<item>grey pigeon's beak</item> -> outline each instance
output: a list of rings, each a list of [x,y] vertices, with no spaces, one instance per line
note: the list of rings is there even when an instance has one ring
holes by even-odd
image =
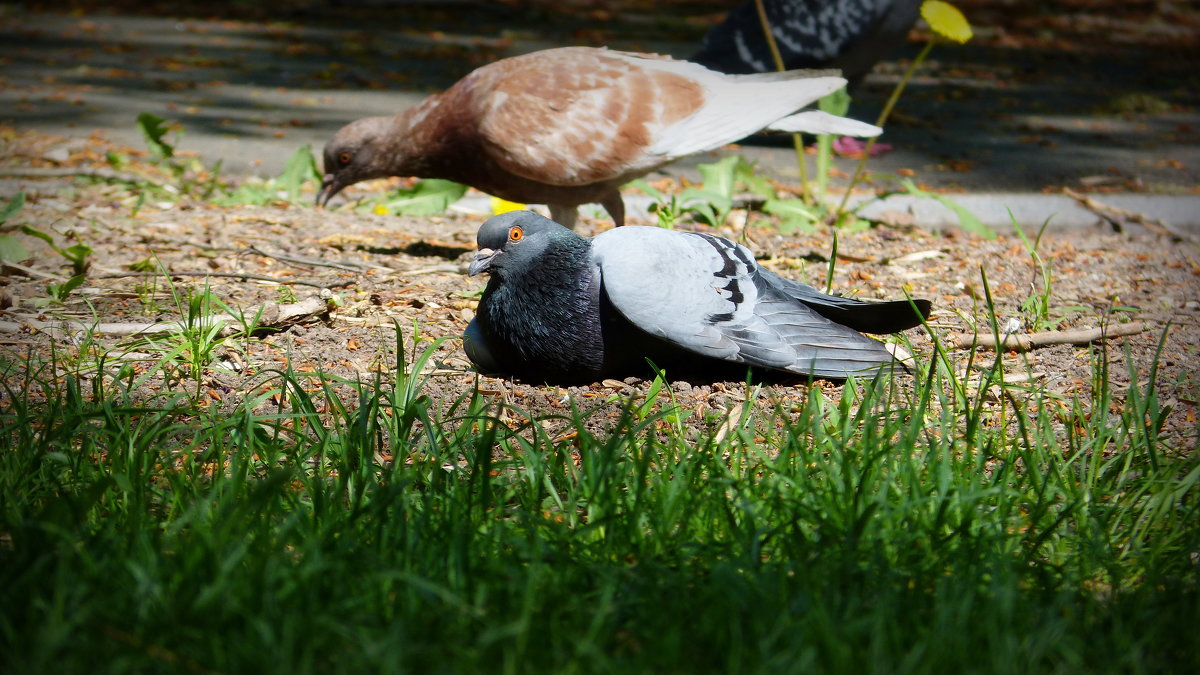
[[[493,260],[501,251],[487,248],[483,248],[478,251],[468,268],[468,276],[475,276],[482,272],[488,271]]]
[[[325,206],[331,198],[341,191],[344,186],[338,182],[336,176],[331,173],[327,173],[323,176],[321,189],[318,192],[316,198],[316,205],[321,206]]]

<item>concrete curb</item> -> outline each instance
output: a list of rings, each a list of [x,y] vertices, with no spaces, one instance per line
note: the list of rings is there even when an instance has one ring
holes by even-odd
[[[980,219],[987,226],[1002,230],[1011,230],[1013,219],[1023,228],[1039,228],[1047,221],[1049,230],[1066,230],[1092,227],[1102,220],[1101,216],[1069,196],[1062,194],[1016,193],[965,193],[945,195]],[[1131,193],[1087,195],[1104,206],[1141,215],[1183,232],[1200,233],[1200,195],[1152,195]],[[936,200],[905,195],[894,195],[886,199],[866,205],[861,212],[865,217],[875,218],[889,210],[911,213],[923,227],[939,228],[958,225],[958,217],[952,210]],[[860,204],[865,200],[852,199],[851,203]]]

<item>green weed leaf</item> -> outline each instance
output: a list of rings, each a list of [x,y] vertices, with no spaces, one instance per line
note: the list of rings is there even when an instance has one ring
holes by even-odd
[[[443,179],[429,179],[418,182],[411,188],[398,190],[394,197],[380,204],[390,213],[394,215],[419,216],[435,215],[443,212],[452,204],[462,197],[468,187],[464,185]]]
[[[955,213],[959,220],[959,224],[963,229],[973,232],[990,240],[997,238],[997,233],[977,218],[974,214],[964,207],[946,196],[920,189],[909,179],[905,178],[900,181],[907,192],[915,196],[934,199]]]
[[[21,242],[11,235],[0,236],[0,261],[8,261],[15,262],[27,259],[30,255],[27,249]],[[0,209],[0,225],[4,224],[22,210],[25,202],[25,195],[23,191],[18,193]]]
[[[0,208],[0,225],[5,223],[22,210],[26,199],[24,191],[17,193],[4,207]]]
[[[158,271],[159,265],[153,257],[146,257],[129,264],[128,266],[131,271],[143,273],[154,272]]]
[[[697,168],[703,179],[703,187],[685,189],[680,197],[680,202],[684,204],[684,210],[693,213],[704,222],[715,227],[722,225],[732,207],[732,197],[734,193],[738,168],[743,161],[739,156],[728,156],[714,163],[700,164]]]
[[[708,189],[707,182],[703,188],[688,188],[681,193],[679,200],[684,206],[683,210],[694,214],[704,222],[711,226],[716,227],[722,225],[732,207],[732,199],[728,194]]]
[[[773,198],[775,194],[775,188],[769,179],[755,172],[755,166],[744,160],[740,160],[736,168],[735,175],[736,181],[740,183],[751,193],[767,199]]]
[[[645,395],[645,400],[637,407],[636,412],[638,419],[644,419],[651,414],[665,383],[665,372],[655,367],[655,377]]]
[[[122,154],[109,150],[106,154],[106,161],[113,169],[122,169],[129,166],[130,162],[128,157]]]
[[[81,244],[75,244],[63,250],[63,255],[73,262],[85,260],[84,259],[94,251],[87,245]]]
[[[851,99],[845,87],[843,87],[819,99],[818,104],[818,108],[824,112],[839,116],[844,116],[848,113]]]
[[[21,227],[22,232],[30,236],[40,239],[49,245],[57,251],[61,252],[61,250],[55,245],[52,237],[48,234],[27,225]]]
[[[83,284],[86,279],[85,275],[79,274],[60,284],[50,284],[47,288],[48,293],[53,300],[59,302],[64,302],[71,292]]]
[[[798,199],[768,199],[762,207],[764,213],[781,217],[780,230],[786,233],[797,231],[812,232],[817,230],[821,219],[816,208]]]
[[[705,191],[721,196],[730,201],[734,193],[735,179],[739,164],[744,161],[738,156],[732,155],[713,163],[701,164],[696,167],[703,179],[703,187]]]
[[[82,244],[75,244],[60,252],[71,262],[73,273],[77,275],[83,275],[87,270],[90,265],[88,258],[94,251],[89,246]]]
[[[148,148],[156,160],[165,160],[174,156],[174,147],[163,139],[169,130],[168,122],[164,119],[150,113],[142,112],[137,119],[137,126],[143,137]]]
[[[2,235],[0,238],[0,261],[17,262],[28,259],[30,255],[28,251],[21,242],[11,235]]]
[[[284,170],[278,181],[281,187],[285,190],[289,201],[295,201],[299,200],[302,187],[308,181],[320,182],[321,174],[317,167],[316,160],[309,145],[304,145],[293,153],[286,162]]]
[[[637,189],[642,191],[655,200],[662,200],[665,196],[663,192],[653,187],[643,179],[637,179],[623,186],[625,188]]]
[[[88,266],[87,257],[93,253],[93,249],[83,244],[76,244],[64,249],[55,244],[52,236],[25,224],[21,229],[23,233],[41,240],[47,244],[56,252],[68,260],[72,264],[74,274],[82,274]]]

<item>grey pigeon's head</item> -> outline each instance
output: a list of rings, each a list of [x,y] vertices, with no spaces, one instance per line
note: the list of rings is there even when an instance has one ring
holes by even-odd
[[[318,205],[324,205],[344,188],[360,181],[391,175],[388,169],[389,161],[385,149],[391,144],[384,142],[392,123],[392,117],[369,117],[354,121],[340,129],[324,148],[323,159],[324,174],[321,187],[316,200]]]
[[[526,270],[554,241],[573,240],[586,244],[584,238],[554,221],[529,211],[512,211],[494,217],[486,221],[480,228],[477,235],[477,244],[479,249],[469,267],[468,272],[472,276],[485,272],[502,277],[506,270]]]

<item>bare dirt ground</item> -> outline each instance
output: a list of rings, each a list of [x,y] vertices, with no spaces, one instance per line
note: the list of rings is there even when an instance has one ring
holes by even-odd
[[[474,233],[487,215],[452,212],[436,218],[405,218],[280,203],[271,206],[223,207],[200,201],[138,203],[136,193],[123,186],[58,179],[22,180],[28,203],[5,227],[6,235],[27,224],[52,235],[60,249],[79,242],[92,249],[86,283],[60,304],[49,303],[47,287],[72,275],[67,260],[38,239],[18,234],[33,255],[22,265],[7,265],[1,277],[0,356],[29,368],[55,357],[60,368],[105,351],[113,373],[126,363],[136,375],[152,367],[170,341],[160,337],[157,348],[136,337],[34,329],[59,319],[125,324],[179,319],[180,314],[171,294],[207,288],[229,307],[247,309],[269,302],[288,303],[331,290],[340,301],[335,310],[248,340],[237,339],[217,348],[203,367],[199,384],[202,404],[234,407],[270,388],[273,371],[288,365],[297,371],[365,381],[394,375],[397,326],[408,345],[414,336],[449,339],[435,353],[426,392],[436,401],[449,403],[478,384],[484,395],[541,416],[608,401],[609,410],[593,419],[599,426],[619,409],[615,394],[644,394],[649,382],[635,378],[562,388],[477,376],[463,355],[459,336],[472,316],[485,279],[466,277],[465,266],[474,249]],[[1026,376],[1065,405],[1090,396],[1097,349],[1107,353],[1117,410],[1130,386],[1146,387],[1155,363],[1154,390],[1171,411],[1165,433],[1187,452],[1196,447],[1197,365],[1200,357],[1200,245],[1135,227],[1119,234],[1106,224],[1090,230],[1046,233],[1037,251],[1051,271],[1048,291],[1038,264],[1012,232],[991,241],[956,230],[932,232],[915,225],[877,227],[840,236],[833,291],[869,299],[896,299],[906,290],[933,302],[932,333],[940,336],[992,325],[982,277],[985,273],[999,326],[1017,319],[1023,332],[1038,329],[1035,313],[1021,307],[1032,297],[1046,296],[1058,329],[1094,327],[1106,322],[1140,321],[1147,330],[1132,336],[1084,346],[1058,345],[1002,357],[1008,376]],[[720,235],[745,239],[766,266],[788,277],[822,285],[831,249],[829,233],[781,235],[768,215],[736,211]],[[697,431],[719,419],[745,395],[742,382],[672,383],[676,404],[699,413],[689,418]],[[98,138],[86,144],[10,129],[5,132],[6,149],[14,156],[39,157],[68,143],[71,162],[84,167],[114,148]],[[991,365],[993,353],[957,347],[949,352],[964,381],[979,378],[966,364]],[[762,399],[785,405],[806,395],[805,383],[767,384]],[[917,328],[906,333],[916,359],[928,362],[934,349],[928,332]],[[144,395],[195,385],[158,376],[146,381]],[[170,272],[171,285],[137,264],[154,259]],[[589,235],[609,224],[585,219],[579,229]],[[840,396],[840,383],[818,382],[828,397]],[[1135,370],[1136,383],[1125,365],[1127,358]]]

